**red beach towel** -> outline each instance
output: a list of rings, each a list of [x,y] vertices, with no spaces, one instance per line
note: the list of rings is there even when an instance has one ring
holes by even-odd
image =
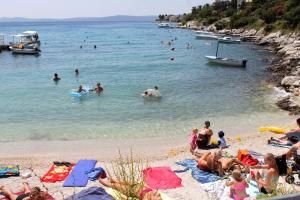
[[[152,168],[150,167],[142,171],[145,178],[145,183],[146,181],[147,186],[153,189],[170,189],[175,188],[182,187],[182,183],[181,185],[182,180],[172,171],[170,167],[154,167]]]
[[[60,165],[58,166],[54,164],[53,164],[49,171],[42,177],[41,176],[41,181],[43,182],[54,183],[60,181],[64,181],[69,174],[72,169],[74,165],[75,164],[72,164],[68,166],[64,165]]]

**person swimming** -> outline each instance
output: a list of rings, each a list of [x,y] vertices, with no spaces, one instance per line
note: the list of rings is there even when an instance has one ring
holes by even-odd
[[[77,91],[78,93],[85,92],[86,92],[86,90],[82,88],[84,87],[81,85],[80,85]]]
[[[97,83],[95,89],[94,87],[94,91],[97,93],[100,93],[104,90],[100,83]]]
[[[148,89],[145,91],[144,92],[142,95],[142,96],[147,97],[161,97],[161,96],[158,86],[155,86],[154,89]]]
[[[55,73],[53,79],[53,81],[57,82],[62,79],[59,77],[58,78],[58,74],[56,73]]]
[[[75,69],[75,75],[78,76],[79,74],[79,70],[77,69]]]

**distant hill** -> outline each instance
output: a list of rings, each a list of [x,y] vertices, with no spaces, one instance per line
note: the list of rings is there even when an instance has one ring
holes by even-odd
[[[149,21],[155,21],[156,17],[157,16],[135,16],[119,15],[115,15],[117,16],[99,17],[84,17],[72,18],[52,19],[36,19],[28,18],[16,17],[12,18],[4,17],[0,17],[0,22],[45,22],[64,21],[120,21],[127,22],[134,21],[138,22]]]

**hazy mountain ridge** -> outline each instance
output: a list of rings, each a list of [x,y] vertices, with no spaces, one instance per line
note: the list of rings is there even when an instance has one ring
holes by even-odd
[[[81,17],[71,18],[51,19],[44,18],[38,19],[27,18],[17,17],[10,18],[8,17],[0,17],[0,22],[43,22],[62,21],[125,21],[123,22],[130,21],[155,21],[156,17],[157,16],[135,16],[119,15],[115,15],[117,16],[99,17]]]

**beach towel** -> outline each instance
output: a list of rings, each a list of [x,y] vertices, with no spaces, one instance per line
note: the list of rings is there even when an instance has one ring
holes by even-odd
[[[198,164],[196,160],[192,159],[188,159],[178,162],[176,162],[176,164],[181,166],[188,167],[191,171],[192,177],[200,183],[202,184],[212,182],[214,182],[221,179],[221,177],[209,172],[207,172],[200,170],[197,166]]]
[[[65,200],[113,200],[115,199],[102,188],[100,187],[92,187],[66,198]]]
[[[75,166],[72,171],[68,176],[63,185],[63,187],[84,187],[87,185],[88,181],[88,176],[86,173],[94,168],[97,162],[96,160],[79,160]]]
[[[87,176],[88,174],[88,178],[90,181],[94,181],[98,180],[99,176],[102,180],[103,179],[107,177],[106,173],[102,167],[98,167],[86,172]]]
[[[14,176],[19,176],[20,174],[18,166],[14,165],[7,165],[9,166],[4,166],[0,168],[0,178],[4,178]]]
[[[170,167],[150,167],[142,171],[145,178],[145,183],[146,181],[147,186],[153,189],[170,189],[175,188],[182,187],[182,183],[181,185],[182,180],[174,173]]]
[[[201,185],[201,186],[205,191],[209,193],[209,196],[211,196],[217,199],[228,200],[232,200],[229,196],[230,191],[230,187],[225,187],[226,180],[219,180],[219,181],[208,183]],[[251,197],[251,199],[256,197],[259,193],[260,194],[259,190],[257,186],[257,183],[253,181],[250,181],[249,186],[246,190],[247,194]]]
[[[258,164],[259,163],[258,159],[257,159],[253,157],[249,154],[248,155],[242,156],[242,158],[241,162],[245,165],[250,166],[254,166]]]
[[[53,183],[65,180],[67,176],[68,176],[74,165],[74,164],[61,164],[55,163],[57,164],[53,164],[51,168],[49,170],[45,175],[40,178],[41,182],[44,182]]]
[[[273,142],[269,144],[270,146],[284,148],[290,148],[293,146],[288,144],[282,144]]]

